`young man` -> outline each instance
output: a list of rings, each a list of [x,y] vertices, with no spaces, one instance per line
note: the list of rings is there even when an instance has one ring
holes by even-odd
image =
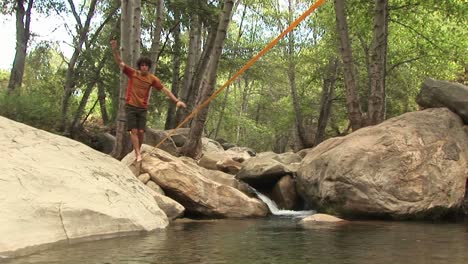
[[[162,84],[158,78],[149,72],[152,62],[149,58],[142,57],[138,59],[137,64],[138,71],[127,65],[122,61],[117,43],[114,39],[111,43],[112,50],[115,60],[124,73],[128,78],[126,97],[126,108],[127,128],[130,132],[131,141],[135,152],[137,162],[141,162],[142,158],[140,149],[143,142],[146,124],[147,109],[147,105],[151,90],[151,87],[161,91],[175,103],[177,107],[186,108],[186,104],[178,99],[166,88]]]

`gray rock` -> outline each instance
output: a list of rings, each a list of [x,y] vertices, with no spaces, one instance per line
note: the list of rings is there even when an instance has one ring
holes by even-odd
[[[123,164],[107,155],[92,149],[78,142],[40,130],[0,117],[0,143],[0,150],[2,154],[0,165],[0,244],[0,255],[21,254],[19,250],[27,248],[29,254],[32,248],[55,242],[94,239],[101,237],[117,236],[131,232],[148,231],[160,228],[165,228],[168,224],[168,219],[142,184]]]
[[[300,223],[303,224],[313,223],[317,222],[332,223],[345,222],[345,220],[331,215],[323,214],[314,214],[312,215],[301,219]]]
[[[166,196],[162,193],[162,194],[153,190],[152,188],[148,188],[149,193],[153,196],[158,205],[165,213],[170,220],[174,220],[175,219],[183,216],[185,209],[183,206],[174,200]]]
[[[146,184],[149,188],[159,194],[164,195],[165,195],[165,193],[163,189],[157,184],[153,181],[149,180]],[[151,176],[147,173],[144,174],[146,174],[150,177]]]
[[[299,193],[315,209],[336,214],[363,217],[388,217],[399,219],[439,218],[457,211],[461,205],[464,195],[466,178],[468,174],[468,138],[463,129],[463,123],[457,115],[445,108],[434,108],[410,113],[388,120],[376,126],[363,128],[347,136],[328,140],[315,147],[303,160],[297,174],[297,184]]]
[[[144,140],[144,144],[150,145],[150,146],[154,147],[160,143],[161,141],[165,139],[169,132],[170,131],[164,131],[147,128],[146,131]],[[175,156],[179,155],[178,154],[178,150],[177,146],[171,136],[163,142],[159,148]]]
[[[279,209],[291,210],[295,209],[297,205],[298,197],[294,180],[291,176],[288,175],[281,178],[275,185],[272,192],[272,197],[278,206]]]
[[[165,191],[166,195],[183,205],[188,213],[202,216],[228,218],[251,217],[256,217],[265,216],[268,212],[266,205],[258,199],[252,198],[235,188],[211,180],[201,174],[198,168],[192,166],[194,162],[185,162],[159,149],[155,149],[152,155],[143,155],[142,169],[150,174],[152,179]]]
[[[463,120],[465,124],[468,124],[468,87],[463,84],[445,81],[436,80],[428,78],[424,82],[420,91],[416,99],[417,103],[421,106],[425,108],[433,108],[446,107],[452,111],[458,114]]]
[[[202,151],[203,153],[214,152],[224,152],[224,148],[221,145],[221,144],[214,140],[208,138],[202,137]]]
[[[148,173],[145,173],[140,175],[139,174],[138,178],[142,183],[146,184],[150,179],[150,175]]]
[[[102,152],[108,154],[112,152],[115,142],[115,137],[109,133],[101,133],[96,136],[96,139],[98,147],[97,149]]]
[[[270,157],[257,156],[250,159],[242,163],[241,170],[237,173],[236,178],[245,182],[253,186],[268,186],[272,187],[280,178],[288,174],[292,173],[288,165],[286,165]]]

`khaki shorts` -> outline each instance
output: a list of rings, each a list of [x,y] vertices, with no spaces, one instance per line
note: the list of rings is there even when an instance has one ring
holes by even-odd
[[[141,108],[126,104],[125,108],[127,123],[127,130],[129,131],[132,129],[145,130],[146,126],[147,118],[147,109],[143,108]]]

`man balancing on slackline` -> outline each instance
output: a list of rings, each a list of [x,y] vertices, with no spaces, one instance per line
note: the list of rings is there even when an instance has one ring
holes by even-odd
[[[177,107],[186,108],[186,104],[175,97],[173,93],[163,86],[159,78],[149,72],[152,62],[149,58],[141,57],[137,60],[137,70],[127,65],[122,61],[116,40],[111,41],[112,52],[116,62],[128,78],[126,97],[126,104],[125,108],[127,129],[130,133],[131,140],[136,157],[136,161],[140,162],[142,158],[140,149],[143,142],[147,118],[147,105],[151,90],[151,87],[161,91],[175,103]]]

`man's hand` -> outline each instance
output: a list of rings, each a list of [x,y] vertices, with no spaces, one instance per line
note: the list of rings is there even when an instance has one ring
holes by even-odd
[[[110,44],[111,44],[112,49],[115,50],[117,47],[117,41],[115,40],[111,40]]]
[[[118,44],[116,40],[111,40],[110,42],[112,49],[112,53],[116,62],[121,69],[122,69],[126,66],[125,65],[120,56],[120,53],[118,49]]]
[[[176,103],[176,107],[179,108],[186,108],[187,107],[185,103],[181,101],[179,101]]]

